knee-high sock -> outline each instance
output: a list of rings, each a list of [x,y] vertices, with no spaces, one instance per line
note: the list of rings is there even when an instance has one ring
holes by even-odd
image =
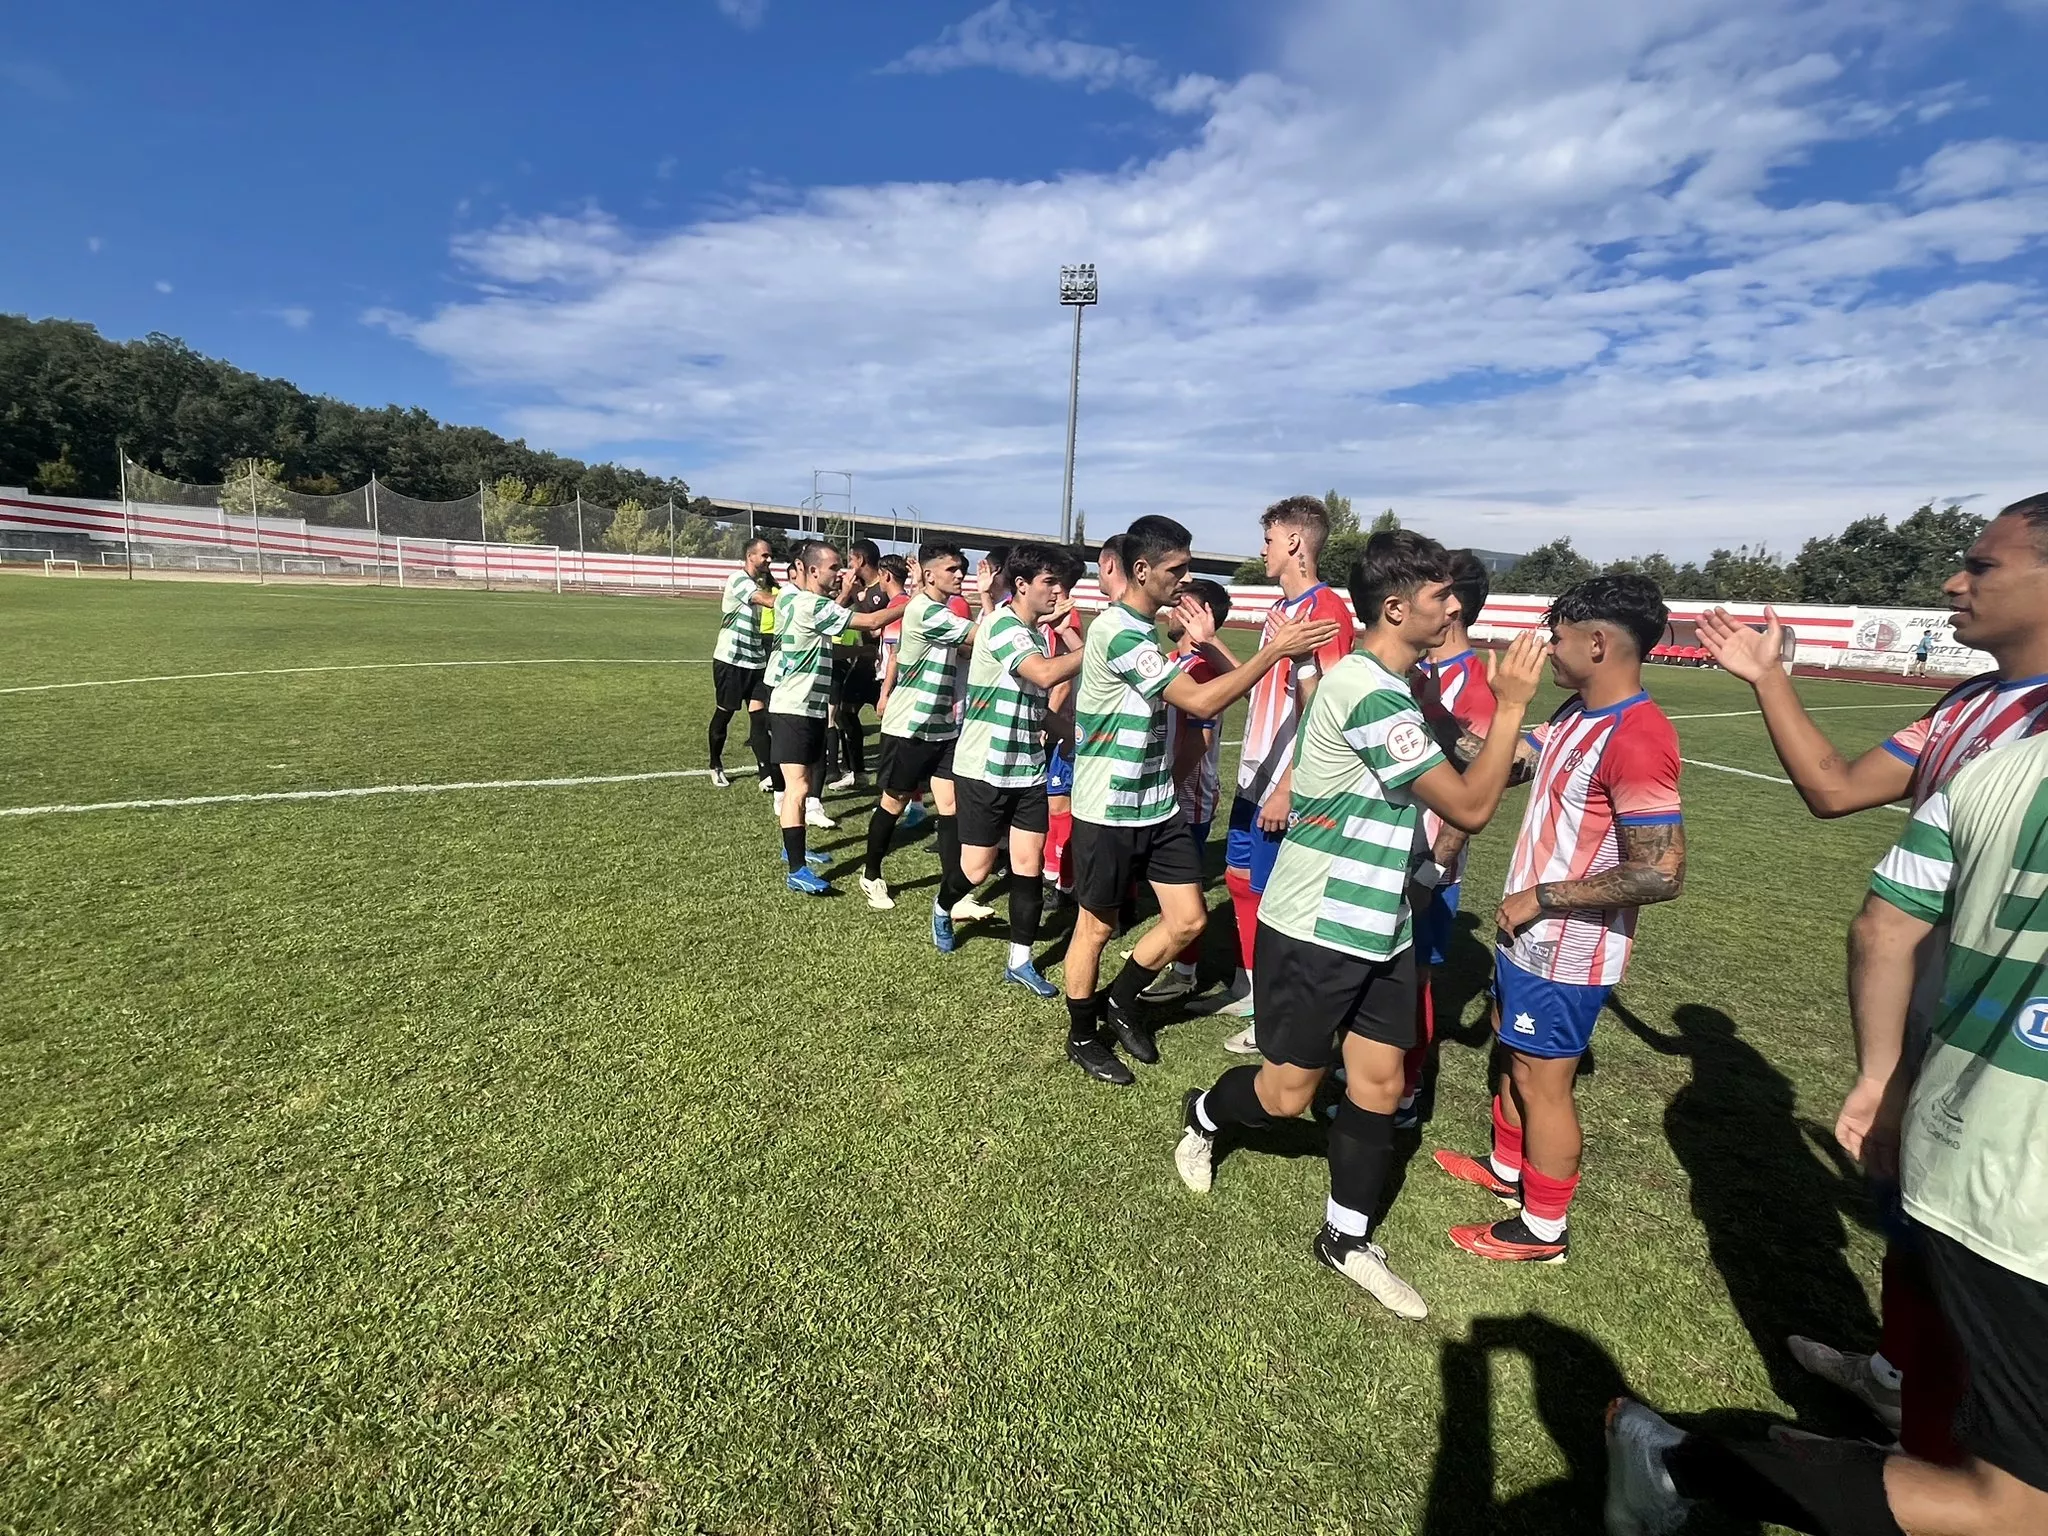
[[[1890,1509],[1884,1481],[1885,1449],[1855,1440],[1725,1443],[1699,1435],[1690,1435],[1663,1455],[1666,1469],[1680,1496],[1710,1503],[1736,1516],[1824,1536],[1904,1536]]]
[[[1211,1134],[1227,1127],[1256,1128],[1268,1124],[1270,1118],[1256,1093],[1257,1066],[1245,1065],[1228,1070],[1204,1093],[1196,1100],[1190,1112],[1194,1122],[1200,1129]]]
[[[1568,1209],[1580,1180],[1576,1173],[1568,1179],[1553,1178],[1525,1160],[1522,1177],[1523,1221],[1533,1234],[1553,1242],[1564,1232],[1568,1221]]]
[[[949,912],[955,903],[971,893],[972,886],[962,871],[957,816],[940,815],[935,818],[935,842],[942,873],[937,901],[942,910]]]
[[[712,768],[723,770],[723,753],[734,710],[715,707],[708,729],[709,762]]]
[[[841,769],[861,777],[865,775],[865,735],[864,724],[858,711],[845,706],[842,710],[841,729],[842,738]]]
[[[1419,1092],[1434,1036],[1435,1021],[1432,984],[1433,977],[1425,980],[1419,990],[1418,1003],[1418,1042],[1407,1054],[1404,1063],[1404,1100],[1412,1100]]]
[[[807,868],[806,853],[806,827],[800,822],[796,827],[782,828],[782,838],[788,871],[793,875]]]
[[[1522,1128],[1508,1123],[1500,1100],[1497,1095],[1492,1102],[1492,1117],[1493,1129],[1491,1165],[1495,1175],[1507,1182],[1520,1182],[1524,1171]]]
[[[1391,1113],[1366,1111],[1347,1097],[1339,1102],[1329,1134],[1330,1193],[1326,1207],[1326,1221],[1336,1230],[1358,1238],[1366,1235],[1378,1208],[1393,1150],[1394,1118]]]
[[[1027,952],[1036,943],[1044,899],[1042,877],[1024,875],[1012,870],[1008,879],[1010,939],[1013,946],[1023,946]]]
[[[867,833],[864,875],[869,879],[881,879],[883,874],[883,862],[889,848],[900,815],[888,812],[878,801],[870,820]]]
[[[1050,812],[1048,834],[1044,856],[1044,868],[1056,884],[1064,884],[1065,878],[1064,863],[1067,846],[1071,839],[1073,823],[1071,811],[1059,812]]]
[[[766,710],[749,710],[748,741],[749,747],[756,759],[759,777],[772,777],[773,766],[770,762],[770,738]]]
[[[1249,870],[1231,868],[1226,871],[1226,886],[1230,894],[1236,918],[1242,967],[1250,974],[1254,969],[1254,956],[1260,896],[1252,890]]]

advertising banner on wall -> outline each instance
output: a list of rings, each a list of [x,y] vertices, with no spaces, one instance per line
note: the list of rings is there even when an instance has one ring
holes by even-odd
[[[1852,668],[1905,672],[1921,668],[1919,653],[1923,638],[1929,643],[1924,670],[1936,674],[1969,675],[1995,666],[1989,655],[1959,644],[1954,637],[1947,608],[1918,609],[1855,609],[1847,647],[1839,665]]]

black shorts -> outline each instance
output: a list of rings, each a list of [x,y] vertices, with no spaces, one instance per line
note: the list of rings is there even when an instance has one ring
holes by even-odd
[[[2048,1286],[1985,1258],[1944,1235],[1919,1225],[1916,1229],[1941,1311],[1958,1342],[1968,1382],[1954,1424],[1954,1440],[1965,1450],[2037,1489],[2048,1490]]]
[[[750,702],[760,704],[764,710],[772,703],[771,695],[772,691],[766,681],[767,671],[765,667],[754,674],[754,681],[749,697]]]
[[[748,701],[762,685],[765,675],[765,668],[752,668],[715,660],[712,664],[715,702],[718,710],[737,711],[746,707]]]
[[[1267,1061],[1324,1070],[1341,1061],[1343,1037],[1349,1032],[1404,1051],[1417,1042],[1417,981],[1413,945],[1386,961],[1374,962],[1280,933],[1261,921],[1256,934],[1257,980],[1256,1043]]]
[[[1065,865],[1073,871],[1075,903],[1092,913],[1115,913],[1121,908],[1135,881],[1164,886],[1201,886],[1203,875],[1201,861],[1183,814],[1176,808],[1167,820],[1143,826],[1097,824],[1075,817]]]
[[[1049,807],[1044,783],[1022,788],[1003,788],[977,780],[961,778],[954,781],[960,842],[965,846],[994,848],[1006,842],[1006,832],[1013,830],[1043,835],[1049,827]]]
[[[822,761],[826,747],[827,723],[824,718],[771,712],[769,716],[770,740],[770,760],[774,765],[807,767]],[[820,786],[812,785],[814,794]]]
[[[952,779],[956,737],[940,741],[929,741],[884,734],[878,768],[878,785],[881,792],[895,798],[911,798],[933,779]]]

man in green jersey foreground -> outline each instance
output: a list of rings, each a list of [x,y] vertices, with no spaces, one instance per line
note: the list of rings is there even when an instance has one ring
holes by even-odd
[[[821,786],[812,777],[824,760],[830,689],[830,653],[834,636],[849,628],[879,631],[892,617],[886,610],[856,614],[842,604],[852,595],[853,572],[842,570],[839,550],[827,543],[813,540],[800,546],[791,557],[792,583],[777,595],[775,611],[778,645],[768,674],[771,759],[780,769],[785,784],[778,807],[789,890],[821,896],[832,888],[817,874],[805,847],[807,801]]]
[[[773,550],[766,539],[754,538],[743,549],[742,568],[729,577],[721,593],[719,626],[713,652],[714,711],[707,731],[712,785],[723,790],[731,781],[724,769],[723,753],[731,720],[742,708],[758,713],[764,706],[753,699],[768,659],[768,643],[760,622],[763,609],[773,608],[773,585],[769,570]],[[770,774],[765,742],[756,739],[759,775],[765,779]]]
[[[1293,763],[1291,823],[1262,896],[1256,942],[1261,982],[1255,1034],[1265,1064],[1233,1068],[1204,1093],[1188,1092],[1175,1167],[1191,1191],[1210,1190],[1218,1135],[1258,1131],[1308,1110],[1323,1077],[1341,1063],[1346,1081],[1327,1139],[1331,1189],[1314,1254],[1402,1318],[1425,1318],[1427,1305],[1369,1239],[1393,1152],[1395,1112],[1418,1027],[1408,872],[1421,805],[1468,833],[1485,827],[1509,784],[1522,717],[1539,684],[1547,646],[1535,632],[1525,632],[1501,655],[1492,678],[1497,725],[1463,774],[1440,751],[1407,681],[1418,662],[1442,641],[1457,611],[1447,550],[1419,533],[1401,530],[1373,536],[1348,582],[1364,646],[1325,672],[1299,729]]]
[[[1067,1057],[1098,1081],[1128,1086],[1135,1078],[1100,1032],[1104,1021],[1131,1056],[1153,1064],[1159,1053],[1137,996],[1206,925],[1200,865],[1175,793],[1164,718],[1169,704],[1196,718],[1215,718],[1244,695],[1280,660],[1312,651],[1336,632],[1329,622],[1288,622],[1246,663],[1199,685],[1163,653],[1157,633],[1158,613],[1179,595],[1191,563],[1191,533],[1172,519],[1147,515],[1125,532],[1122,556],[1128,582],[1122,599],[1094,619],[1087,631],[1076,697],[1072,859],[1078,915],[1063,965],[1070,1024]],[[1134,880],[1149,880],[1159,904],[1161,920],[1137,945],[1105,997],[1097,995],[1101,954]],[[1188,639],[1198,648],[1214,639],[1214,620],[1201,600],[1189,596],[1179,609]]]
[[[1028,542],[1006,551],[1001,577],[1010,599],[986,618],[976,638],[970,668],[966,709],[953,764],[961,851],[961,871],[942,879],[938,901],[949,913],[994,870],[1000,845],[1007,841],[1010,944],[1003,978],[1049,1000],[1059,993],[1035,968],[1033,955],[1043,903],[1042,868],[1048,823],[1046,730],[1048,691],[1080,672],[1082,652],[1054,656],[1048,623],[1080,576],[1080,561],[1063,549]]]
[[[1943,1317],[1957,1344],[1968,1381],[1953,1427],[1964,1461],[1947,1467],[1863,1442],[1784,1438],[1735,1445],[1679,1430],[1639,1403],[1619,1398],[1609,1409],[1608,1529],[1616,1536],[1676,1532],[1697,1500],[1750,1519],[1828,1536],[2004,1536],[2048,1532],[2048,1054],[2048,734],[1984,751],[1927,798],[1878,870],[1851,933],[1849,991],[1862,1082],[1886,1085],[1860,1150],[1873,1177],[1895,1173]],[[1946,922],[1945,979],[1931,1043],[1916,1076],[1905,1046],[1917,947]]]

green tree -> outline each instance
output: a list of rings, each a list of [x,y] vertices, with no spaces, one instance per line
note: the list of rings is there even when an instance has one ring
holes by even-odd
[[[1341,494],[1333,488],[1326,492],[1323,501],[1332,538],[1358,533],[1361,529],[1350,498]]]
[[[1368,535],[1372,535],[1399,530],[1402,526],[1401,520],[1392,508],[1388,508],[1378,515],[1368,531]]]
[[[1753,552],[1746,544],[1732,551],[1724,548],[1714,550],[1702,568],[1702,574],[1711,590],[1705,595],[1714,599],[1738,601],[1781,601],[1796,596],[1796,584],[1781,562],[1760,545]]]
[[[667,508],[648,509],[637,498],[627,497],[620,502],[600,538],[601,547],[623,553],[644,554],[667,553],[669,542]]]
[[[1255,586],[1268,584],[1264,560],[1260,557],[1250,557],[1242,562],[1231,577],[1231,584]]]
[[[1087,548],[1086,519],[1085,509],[1076,509],[1073,527],[1073,540],[1076,547]]]
[[[537,545],[550,542],[546,514],[546,488],[528,486],[517,476],[502,476],[484,492],[483,515],[488,537],[493,540],[516,544]]]
[[[1866,605],[1924,605],[1939,601],[1943,583],[1960,567],[1965,551],[1982,530],[1986,520],[1953,503],[1938,510],[1930,503],[1921,507],[1893,527],[1881,514],[1855,520],[1838,535],[1808,540],[1788,569],[1794,595],[1805,602]]]
[[[257,512],[266,517],[291,515],[289,500],[281,481],[284,471],[281,463],[273,459],[246,457],[231,461],[222,467],[220,501],[223,511],[245,516]]]
[[[70,462],[68,448],[63,448],[56,459],[37,463],[34,478],[28,483],[36,490],[45,494],[62,496],[78,494],[81,479],[76,467]]]
[[[1520,594],[1553,596],[1597,572],[1594,564],[1577,553],[1568,537],[1560,537],[1526,555],[1502,577],[1498,585],[1500,590]]]

